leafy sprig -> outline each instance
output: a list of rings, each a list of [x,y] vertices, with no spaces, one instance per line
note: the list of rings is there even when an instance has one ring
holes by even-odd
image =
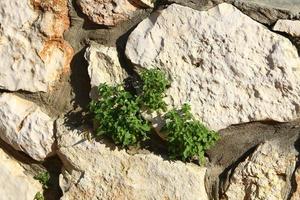
[[[138,101],[141,106],[141,107],[145,107],[151,110],[151,111],[161,109],[166,110],[166,106],[167,106],[163,99],[165,96],[165,92],[169,84],[170,84],[164,73],[158,69],[151,69],[149,70],[144,70],[141,74],[141,78],[143,83],[142,89],[142,93],[138,96]]]
[[[180,110],[178,111],[174,109],[165,114],[166,123],[162,130],[166,132],[167,136],[168,148],[171,158],[180,158],[184,160],[190,159],[196,156],[199,159],[200,163],[204,163],[205,161],[204,153],[219,139],[219,135],[214,131],[210,130],[199,121],[194,118],[191,112],[191,108],[188,104],[184,104]]]
[[[124,147],[137,144],[139,141],[143,141],[148,138],[147,134],[150,130],[150,124],[143,119],[139,111],[140,110],[135,96],[124,90],[123,86],[109,86],[105,83],[99,85],[98,89],[99,99],[91,102],[90,106],[90,110],[94,115],[94,120],[97,127],[96,136],[106,135],[112,138],[116,144],[120,144]]]

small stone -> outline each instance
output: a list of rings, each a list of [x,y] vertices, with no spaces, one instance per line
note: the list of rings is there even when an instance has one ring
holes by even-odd
[[[83,13],[87,15],[89,19],[95,23],[102,25],[110,26],[114,26],[123,21],[125,21],[129,19],[133,16],[133,13],[138,9],[135,5],[134,6],[130,0],[78,0],[78,4],[80,7]]]
[[[87,48],[85,55],[85,57],[89,64],[88,71],[91,80],[91,84],[92,88],[95,87],[99,86],[100,83],[106,83],[110,85],[114,85],[123,83],[124,80],[127,76],[125,69],[121,67],[121,65],[119,61],[118,54],[116,47],[107,47],[96,43],[92,43],[89,48]]]
[[[274,26],[273,29],[275,31],[284,32],[292,36],[296,37],[300,37],[300,20],[278,20]]]
[[[5,93],[0,96],[0,130],[1,128],[0,138],[17,150],[22,151],[34,159],[39,161],[43,161],[46,157],[52,154],[52,145],[54,144],[53,121],[48,115],[41,111],[39,107],[33,103],[12,94]]]

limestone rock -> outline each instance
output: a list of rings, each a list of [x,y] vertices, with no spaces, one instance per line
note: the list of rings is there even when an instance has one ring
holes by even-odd
[[[0,188],[1,186],[0,193],[0,199],[13,200],[19,199],[26,200],[33,200],[36,193],[42,191],[42,187],[38,181],[33,179],[33,177],[26,174],[25,175],[25,171],[19,163],[15,160],[9,156],[0,148]]]
[[[272,32],[262,25],[254,21],[229,4],[224,3],[207,11],[200,11],[174,4],[158,13],[153,13],[149,18],[142,21],[130,35],[126,47],[126,55],[136,67],[139,70],[143,68],[159,68],[168,74],[172,82],[167,92],[166,103],[177,107],[186,102],[191,103],[192,111],[196,117],[214,130],[219,130],[225,128],[229,125],[262,120],[289,121],[299,117],[300,95],[299,73],[300,67],[300,60],[296,49],[288,39]]]
[[[34,159],[40,161],[44,160],[48,155],[51,155],[52,150],[52,146],[54,142],[53,129],[53,122],[49,116],[40,110],[38,106],[31,102],[11,94],[4,93],[0,97],[0,128],[1,132],[0,136],[2,140],[14,147],[17,151],[18,150],[22,151],[30,156]]]
[[[295,37],[300,37],[300,20],[278,20],[273,28],[273,30],[287,33],[288,34]]]
[[[103,25],[110,26],[114,26],[121,22],[129,19],[133,16],[134,12],[138,10],[138,6],[134,5],[132,1],[128,0],[79,0],[77,1],[83,13],[87,15],[90,20],[98,24]]]
[[[276,143],[266,142],[258,147],[254,153],[250,156],[235,169],[232,176],[230,180],[230,184],[225,193],[223,199],[233,200],[240,199],[255,200],[259,199],[272,200],[286,199],[289,194],[289,190],[287,188],[292,173],[296,163],[296,153],[285,149],[281,149]]]
[[[96,87],[101,83],[106,83],[110,85],[112,85],[121,84],[126,77],[127,77],[127,73],[126,72],[121,66],[119,62],[118,55],[118,53],[116,47],[107,47],[96,43],[92,43],[89,48],[87,48],[85,55],[85,57],[89,64],[88,71],[88,73],[91,79],[91,85],[92,87]]]
[[[82,137],[84,131],[78,130],[69,130],[61,125],[57,125],[58,129],[58,141],[59,149],[58,154],[62,160],[66,169],[60,177],[60,185],[64,194],[62,200],[76,199],[81,200],[89,199],[93,200],[100,199],[114,199],[123,200],[128,199],[133,200],[168,199],[177,200],[181,199],[196,200],[206,200],[207,198],[204,186],[204,178],[206,169],[192,164],[187,164],[177,161],[173,162],[165,161],[160,157],[152,154],[139,154],[131,155],[127,154],[125,150],[111,149],[105,144],[93,140],[89,141]]]
[[[10,0],[10,1],[0,1],[0,57],[1,61],[0,68],[0,88],[13,91],[20,90],[24,90],[32,92],[42,91],[46,91],[53,86],[54,82],[59,78],[60,74],[68,70],[73,51],[71,47],[63,39],[63,33],[69,26],[67,0],[40,0],[28,1]]]

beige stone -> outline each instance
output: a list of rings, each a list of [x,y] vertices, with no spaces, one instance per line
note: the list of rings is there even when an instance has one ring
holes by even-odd
[[[107,47],[96,43],[92,43],[89,48],[87,48],[85,55],[85,57],[89,64],[88,71],[91,81],[91,86],[93,87],[97,87],[101,83],[106,83],[110,85],[114,85],[123,83],[123,81],[127,76],[126,70],[122,68],[120,62],[119,63],[118,53],[116,47]]]
[[[79,0],[77,1],[83,13],[87,15],[89,19],[98,24],[103,25],[110,26],[114,26],[123,21],[130,19],[135,11],[139,8],[132,4],[132,1],[128,0]]]
[[[281,32],[284,32],[292,36],[299,37],[300,37],[300,20],[278,20],[275,25],[274,24],[273,30]]]
[[[48,115],[41,111],[41,110],[38,106],[31,102],[16,96],[12,94],[5,93],[0,96],[0,130],[1,128],[0,138],[17,150],[22,151],[27,154],[34,159],[40,161],[44,160],[47,156],[51,155],[52,151],[52,145],[54,144],[53,121]]]
[[[83,131],[78,129],[73,130],[69,130],[62,125],[58,125],[58,141],[59,149],[58,153],[64,164],[65,169],[60,177],[60,185],[64,193],[62,199],[63,200],[75,199],[82,200],[88,199],[93,200],[99,199],[122,200],[128,199],[133,200],[171,199],[176,200],[186,199],[191,200],[208,200],[204,185],[204,179],[206,168],[200,167],[193,164],[185,164],[179,161],[170,161],[164,160],[160,157],[152,154],[139,154],[131,155],[127,154],[125,150],[114,149],[100,142],[90,141],[83,138]]]
[[[22,167],[16,160],[12,158],[7,154],[0,148],[0,189],[0,199],[11,200],[20,200],[18,199],[27,200],[33,200],[37,192],[42,192],[42,187],[40,183],[31,176],[25,173],[25,171]]]
[[[269,142],[260,145],[252,155],[247,158],[244,162],[240,163],[233,173],[230,179],[230,183],[222,199],[233,200],[239,199],[256,200],[281,200],[286,199],[289,194],[289,190],[287,189],[289,181],[294,168],[296,163],[296,152],[290,151],[286,149],[282,149],[275,143]]]
[[[24,90],[32,92],[36,92],[41,91],[45,92],[53,87],[54,82],[58,79],[61,74],[69,70],[69,64],[73,55],[73,51],[69,44],[63,40],[63,33],[69,26],[67,0],[37,0],[31,1],[27,0],[23,1],[13,0],[0,2],[0,57],[1,61],[0,68],[0,88],[13,91],[20,90]]]

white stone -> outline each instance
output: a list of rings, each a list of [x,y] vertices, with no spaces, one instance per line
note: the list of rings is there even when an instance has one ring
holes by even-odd
[[[296,152],[293,152],[286,149],[282,149],[275,143],[269,142],[260,145],[252,155],[247,158],[244,162],[240,163],[234,171],[232,176],[230,180],[230,184],[226,191],[224,197],[221,199],[235,200],[239,199],[256,200],[260,199],[269,200],[277,200],[286,199],[289,192],[286,188],[290,179],[291,174],[296,164]]]
[[[31,102],[16,96],[12,94],[5,93],[0,96],[0,138],[13,147],[17,150],[22,151],[30,156],[34,159],[40,161],[44,160],[48,155],[51,155],[52,151],[52,145],[54,144],[53,121],[48,115],[41,111],[41,110],[38,106]]]
[[[9,156],[0,148],[0,189],[0,199],[7,200],[20,200],[18,199],[27,200],[33,200],[37,192],[42,192],[42,187],[40,183],[36,180],[34,180],[32,176],[26,174],[24,168],[15,160]]]
[[[106,83],[110,85],[114,85],[123,83],[123,80],[127,77],[127,73],[126,72],[121,66],[118,57],[118,53],[116,47],[107,47],[96,43],[92,43],[89,48],[87,48],[85,55],[85,57],[89,64],[88,71],[91,81],[91,87],[95,87],[99,86],[100,83]]]
[[[126,47],[126,55],[136,67],[139,70],[143,68],[159,68],[167,73],[172,80],[171,86],[167,92],[166,103],[172,106],[178,107],[187,102],[191,104],[192,110],[196,117],[214,130],[219,130],[225,128],[229,125],[261,120],[289,121],[299,117],[300,95],[300,87],[299,80],[300,60],[296,49],[289,40],[270,31],[264,26],[251,19],[230,4],[223,3],[207,11],[197,11],[190,8],[174,4],[161,11],[154,12],[151,16],[140,23],[130,35]]]
[[[300,37],[300,20],[278,20],[275,25],[274,24],[273,30],[276,31],[284,32],[292,36],[299,37]]]
[[[62,33],[68,25],[64,25],[61,20],[49,20],[51,11],[43,12],[35,9],[30,3],[35,1],[28,1],[10,0],[0,2],[0,58],[1,62],[0,67],[0,88],[11,91],[24,90],[32,92],[47,91],[54,83],[64,71],[68,70],[69,64],[73,53],[71,48],[62,38]],[[65,27],[61,30],[52,34],[50,27]],[[44,32],[42,27],[49,27],[49,31]],[[40,6],[45,6],[45,0],[42,0]],[[63,16],[68,18],[67,12]],[[59,13],[56,18],[62,17]],[[62,4],[67,8],[67,3]],[[46,34],[45,37],[42,33]],[[64,19],[64,21],[69,19]]]
[[[151,154],[139,154],[131,155],[127,154],[125,150],[111,149],[107,145],[93,140],[89,141],[83,138],[84,131],[78,130],[68,130],[62,125],[58,125],[58,145],[59,147],[58,154],[64,163],[65,169],[60,177],[60,185],[64,194],[62,200],[76,199],[79,200],[114,199],[123,200],[127,199],[134,200],[172,199],[173,200],[181,199],[194,200],[207,200],[208,198],[205,190],[204,179],[206,168],[200,167],[193,164],[185,164],[179,161],[164,161],[161,157]]]

